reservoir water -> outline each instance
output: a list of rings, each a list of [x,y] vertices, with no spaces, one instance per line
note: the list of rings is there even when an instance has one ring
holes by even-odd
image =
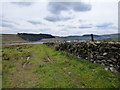
[[[30,44],[42,44],[46,42],[27,42],[25,43],[13,43],[7,44],[9,43],[5,44],[1,44],[4,45],[17,45]]]

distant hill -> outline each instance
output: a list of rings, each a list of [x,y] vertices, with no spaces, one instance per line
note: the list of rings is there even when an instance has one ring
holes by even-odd
[[[50,38],[54,38],[56,37],[49,34],[35,34],[23,33],[18,33],[17,35],[24,40],[29,41],[38,41],[42,39]]]
[[[113,40],[118,41],[119,37],[120,37],[120,33],[116,34],[112,34],[102,35],[93,35],[95,40],[104,40],[108,41]],[[91,40],[91,34],[84,34],[86,35],[78,36],[73,36],[61,37],[62,38],[66,40],[71,40],[69,41],[76,40]]]
[[[85,34],[87,35],[83,35],[82,37],[91,37],[91,34]],[[94,37],[102,37],[99,35],[94,35]]]
[[[39,41],[43,39],[52,39],[57,37],[47,34],[33,34],[23,33],[19,33],[17,34],[0,34],[0,40],[2,40],[2,43],[7,43],[20,42],[28,42],[35,41]]]
[[[33,34],[23,33],[19,33],[17,34],[1,34],[0,37],[1,41],[2,39],[2,43],[7,43],[20,42],[24,42],[37,41],[46,42],[51,41],[55,42],[60,41],[66,41],[81,40],[91,40],[91,35],[90,34],[86,34],[82,36],[68,36],[66,37],[54,36],[47,34]],[[109,34],[107,35],[94,35],[94,39],[97,40],[114,41],[118,41],[118,37],[120,37],[120,34]],[[120,39],[119,40],[120,42]]]

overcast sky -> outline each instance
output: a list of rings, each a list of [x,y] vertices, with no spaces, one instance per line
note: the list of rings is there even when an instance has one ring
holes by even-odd
[[[35,1],[25,2],[24,0],[17,2],[14,0],[13,1],[11,0],[9,2],[5,0],[2,2],[0,2],[0,6],[1,10],[0,15],[0,20],[2,21],[0,24],[0,29],[2,33],[12,33],[10,34],[17,33],[45,33],[54,35],[59,36],[78,35],[89,34],[93,33],[94,34],[107,34],[118,33],[118,0],[81,0],[74,2],[70,2],[70,0],[66,2],[61,1],[59,0],[59,2],[53,2],[46,0],[43,1],[45,2],[40,2],[33,0]]]

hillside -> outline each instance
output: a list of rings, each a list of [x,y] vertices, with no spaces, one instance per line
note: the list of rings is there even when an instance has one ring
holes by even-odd
[[[45,42],[54,41],[52,42],[61,41],[65,41],[63,40],[67,41],[80,40],[91,40],[91,35],[90,34],[86,34],[82,36],[68,36],[66,37],[54,36],[47,34],[4,34],[0,35],[1,40],[2,38],[2,43],[6,43],[21,42],[27,42],[36,41]],[[108,35],[94,35],[94,39],[96,40],[100,40],[113,41],[118,41],[118,38],[120,34],[110,34]]]
[[[59,51],[55,51],[54,48],[42,44],[40,45],[19,45],[3,46],[3,51],[2,49],[3,54],[2,58],[3,72],[3,78],[2,80],[3,84],[3,88],[120,88],[120,86],[119,82],[120,78],[119,75],[108,70],[105,70],[106,67],[102,65],[98,64],[94,64],[86,60],[81,58],[77,58],[74,56],[66,52]]]
[[[42,39],[51,38],[55,38],[55,37],[49,34],[35,34],[23,33],[18,33],[17,35],[23,39],[23,40],[30,41],[38,41]]]
[[[20,33],[18,34],[1,34],[0,37],[1,41],[2,39],[2,43],[8,43],[21,42],[26,42],[37,41],[41,41],[43,38],[43,40],[46,39],[53,39],[53,41],[55,37],[51,35],[45,34],[23,34],[25,33],[21,34]]]
[[[118,41],[118,36],[119,38],[120,33],[118,34],[110,34],[106,35],[108,34],[104,35],[94,35],[94,39],[97,40],[104,40],[111,41],[109,40]],[[90,34],[86,34],[82,36],[72,36],[62,37],[63,39],[68,40],[91,40],[91,35]]]
[[[27,42],[18,36],[19,35],[13,34],[3,34],[1,35],[0,36],[1,40],[2,38],[2,43],[6,43],[17,42]]]

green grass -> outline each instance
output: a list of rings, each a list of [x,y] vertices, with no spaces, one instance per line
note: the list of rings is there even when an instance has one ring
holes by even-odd
[[[3,88],[21,88],[19,87],[26,88],[120,88],[120,78],[118,74],[110,71],[105,71],[105,66],[102,66],[98,64],[94,64],[88,61],[83,59],[79,59],[65,52],[62,52],[56,51],[51,47],[49,47],[45,45],[16,45],[12,46],[3,46]],[[27,62],[27,57],[31,57],[30,58]]]

